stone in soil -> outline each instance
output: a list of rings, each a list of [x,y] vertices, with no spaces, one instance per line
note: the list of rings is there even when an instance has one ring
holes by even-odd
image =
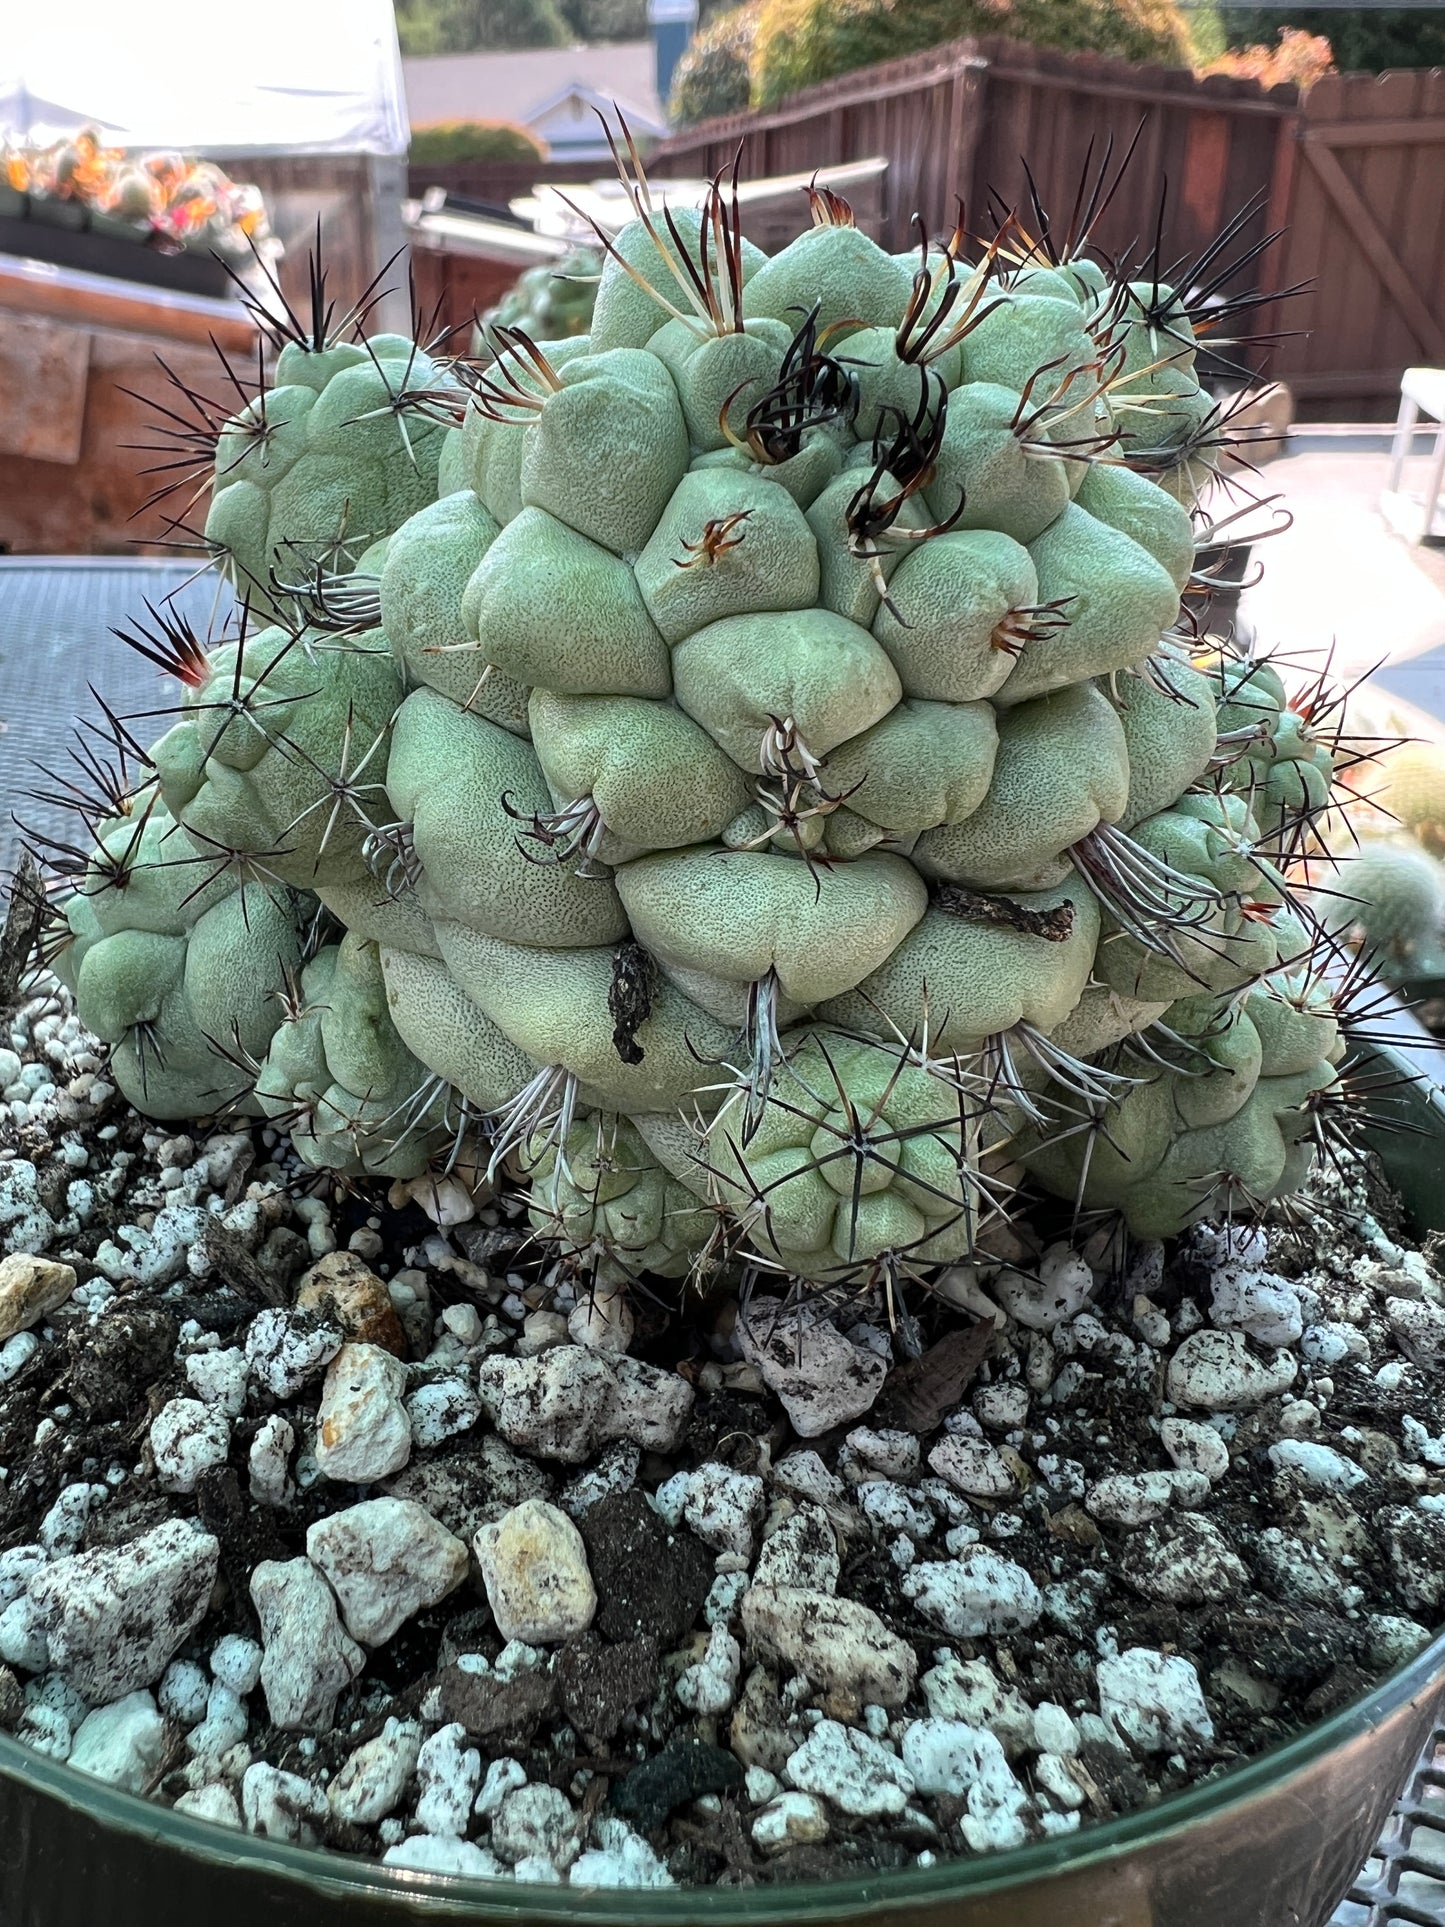
[[[755,1295],[737,1326],[737,1339],[745,1358],[757,1367],[766,1385],[776,1394],[799,1437],[813,1438],[862,1416],[876,1401],[888,1372],[888,1359],[851,1343],[832,1323],[808,1310],[787,1306],[780,1300]]]
[[[426,1607],[434,1606],[463,1583],[469,1566],[467,1547],[419,1505],[391,1497],[362,1502],[316,1522],[307,1533],[307,1553],[336,1594],[348,1633],[363,1644],[377,1646],[389,1641],[405,1621]]]
[[[308,1559],[300,1558],[285,1562],[262,1562],[251,1576],[251,1596],[260,1622],[264,1652],[259,1678],[274,1725],[288,1731],[321,1732],[333,1723],[338,1695],[363,1671],[366,1655],[341,1627],[336,1598],[322,1575]]]
[[[163,1522],[124,1546],[80,1553],[56,1560],[33,1578],[26,1593],[48,1647],[50,1663],[92,1704],[105,1704],[154,1683],[207,1611],[219,1561],[219,1542],[187,1520]]]
[[[30,1328],[69,1299],[76,1287],[77,1277],[74,1267],[17,1250],[0,1260],[0,1343]]]
[[[536,1645],[559,1644],[588,1629],[596,1611],[597,1597],[582,1536],[567,1515],[545,1501],[533,1499],[509,1511],[498,1523],[481,1527],[472,1543],[488,1599],[502,1637]]]

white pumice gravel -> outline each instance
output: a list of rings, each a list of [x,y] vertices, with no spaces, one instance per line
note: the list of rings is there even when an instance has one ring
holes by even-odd
[[[0,1706],[24,1745],[204,1819],[433,1873],[623,1890],[729,1877],[715,1822],[735,1803],[758,1883],[866,1872],[873,1852],[928,1863],[1065,1835],[1126,1796],[1157,1799],[1283,1737],[1420,1651],[1445,1615],[1445,1279],[1347,1184],[1308,1248],[1282,1233],[1210,1229],[1132,1250],[1122,1277],[1101,1234],[1079,1250],[1009,1242],[1002,1261],[951,1267],[935,1295],[889,1306],[881,1293],[733,1304],[720,1292],[681,1349],[666,1305],[536,1263],[510,1191],[442,1201],[428,1179],[374,1197],[307,1194],[289,1145],[267,1126],[215,1135],[142,1125],[116,1100],[75,1020],[37,1002],[10,1020],[18,1088],[0,1121],[0,1262],[64,1297],[0,1339],[0,1421],[18,1441],[0,1484]],[[668,1743],[715,1778],[666,1815],[646,1789]],[[988,1355],[950,1386],[927,1353],[984,1319]],[[1284,1668],[1259,1660],[1277,1625],[1309,1619]],[[596,1758],[624,1760],[597,1801]],[[23,1156],[3,1137],[19,1101]]]
[[[88,1714],[77,1729],[68,1755],[70,1765],[78,1771],[132,1793],[144,1793],[161,1762],[165,1745],[165,1721],[151,1693],[140,1689]]]
[[[92,1703],[104,1704],[157,1682],[171,1658],[206,1613],[217,1571],[220,1547],[215,1538],[188,1520],[161,1523],[124,1545],[79,1553],[56,1560],[33,1577],[26,1595],[46,1639],[51,1663]]]
[[[741,1647],[729,1632],[725,1623],[719,1622],[712,1627],[703,1657],[680,1675],[675,1690],[678,1701],[686,1708],[704,1717],[718,1718],[728,1711],[735,1701],[741,1668]]]
[[[323,1730],[331,1724],[338,1696],[363,1669],[366,1656],[341,1626],[336,1598],[326,1580],[308,1558],[258,1564],[251,1578],[251,1596],[260,1622],[264,1652],[259,1677],[272,1721],[283,1730],[310,1732]]]
[[[466,1833],[482,1774],[480,1752],[468,1746],[465,1726],[454,1722],[435,1731],[419,1748],[416,1769],[419,1792],[416,1809],[417,1821],[424,1831],[434,1835],[462,1837]]]
[[[1187,1336],[1170,1361],[1167,1379],[1168,1395],[1176,1404],[1213,1411],[1229,1411],[1255,1408],[1292,1387],[1297,1376],[1298,1360],[1288,1349],[1267,1361],[1256,1357],[1239,1331],[1202,1330]]]
[[[308,1779],[259,1761],[246,1768],[241,1787],[241,1804],[245,1830],[273,1840],[307,1845],[315,1843],[330,1814],[324,1793]]]
[[[273,1398],[289,1399],[318,1376],[341,1349],[343,1335],[340,1329],[312,1315],[297,1315],[279,1308],[260,1311],[248,1329],[245,1348],[248,1369],[255,1383]]]
[[[559,1644],[587,1630],[598,1603],[582,1536],[568,1515],[546,1501],[533,1499],[509,1510],[497,1523],[481,1527],[472,1543],[489,1603],[502,1637],[535,1645]]]
[[[969,1545],[949,1562],[925,1562],[912,1566],[902,1579],[901,1590],[923,1615],[957,1638],[975,1638],[989,1634],[1002,1634],[1032,1626],[1042,1613],[1041,1593],[1026,1569],[986,1547]]]
[[[465,1581],[469,1564],[467,1547],[417,1503],[385,1496],[351,1506],[311,1525],[307,1534],[307,1553],[335,1592],[347,1631],[362,1644],[379,1647],[389,1641],[405,1621],[424,1608],[436,1605]]]
[[[841,1559],[835,1530],[824,1508],[816,1504],[803,1503],[769,1531],[765,1525],[763,1541],[753,1567],[753,1584],[766,1587],[787,1587],[821,1593],[835,1594],[841,1573]]]
[[[807,1590],[755,1585],[742,1597],[741,1622],[749,1641],[764,1654],[783,1661],[799,1673],[825,1687],[852,1696],[862,1703],[896,1706],[904,1704],[914,1684],[918,1664],[912,1648],[890,1631],[878,1615],[861,1603]]]
[[[777,1395],[796,1433],[803,1438],[816,1437],[867,1412],[876,1400],[888,1370],[887,1359],[854,1344],[825,1318],[760,1294],[755,1296],[737,1326],[737,1339],[745,1358],[757,1368],[765,1384]]]
[[[224,1783],[212,1781],[199,1788],[182,1792],[174,1802],[175,1810],[210,1823],[240,1830],[244,1825],[241,1807],[234,1791]]]
[[[165,1490],[179,1494],[192,1494],[203,1473],[226,1462],[229,1453],[231,1425],[226,1412],[196,1399],[178,1398],[170,1400],[154,1418],[148,1436],[158,1481]]]
[[[787,1760],[783,1772],[791,1788],[818,1795],[843,1814],[862,1819],[902,1815],[917,1788],[912,1775],[900,1757],[867,1734],[828,1718],[819,1721],[803,1744]]]
[[[1096,1680],[1101,1715],[1125,1741],[1145,1752],[1159,1752],[1212,1739],[1214,1731],[1195,1666],[1186,1658],[1145,1648],[1133,1648],[1097,1663]]]

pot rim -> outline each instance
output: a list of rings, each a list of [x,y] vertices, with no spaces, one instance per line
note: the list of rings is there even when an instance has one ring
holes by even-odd
[[[83,1775],[66,1764],[35,1753],[0,1733],[0,1777],[19,1782],[110,1830],[147,1840],[186,1855],[220,1874],[243,1867],[334,1896],[361,1895],[398,1902],[466,1904],[479,1920],[518,1916],[560,1923],[646,1922],[651,1927],[682,1927],[701,1918],[713,1922],[809,1923],[997,1893],[1149,1846],[1272,1790],[1334,1750],[1373,1731],[1383,1719],[1431,1693],[1445,1677],[1445,1631],[1367,1695],[1285,1742],[1157,1805],[1083,1827],[1076,1833],[1020,1848],[855,1878],[752,1888],[582,1889],[500,1879],[479,1880],[403,1869],[249,1835],[166,1807]]]

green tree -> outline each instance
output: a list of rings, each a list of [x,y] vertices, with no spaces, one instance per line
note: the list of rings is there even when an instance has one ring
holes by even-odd
[[[636,40],[646,38],[649,32],[646,0],[559,0],[560,7],[574,38],[585,43]]]
[[[566,45],[574,38],[555,0],[395,0],[398,30],[403,54],[428,55],[485,50],[502,50]]]
[[[676,126],[686,126],[710,117],[744,111],[750,106],[751,66],[760,9],[760,0],[749,0],[747,4],[716,13],[694,38],[675,70],[669,106],[670,117]]]
[[[752,104],[767,107],[791,93],[859,67],[905,55],[960,36],[1001,34],[1066,51],[1091,50],[1132,59],[1188,64],[1189,36],[1183,13],[1171,0],[763,0],[752,66]]]
[[[1260,43],[1272,45],[1280,28],[1293,27],[1330,40],[1338,70],[1372,71],[1445,65],[1445,9],[1369,8],[1327,9],[1307,7],[1243,8],[1221,6],[1230,48],[1238,48]]]

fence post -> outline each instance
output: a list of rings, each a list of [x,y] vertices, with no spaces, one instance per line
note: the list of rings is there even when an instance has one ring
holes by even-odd
[[[989,62],[971,39],[966,45],[951,83],[950,114],[947,165],[945,177],[945,205],[942,211],[943,226],[947,227],[950,200],[956,205],[971,205],[974,165],[987,106]]]

